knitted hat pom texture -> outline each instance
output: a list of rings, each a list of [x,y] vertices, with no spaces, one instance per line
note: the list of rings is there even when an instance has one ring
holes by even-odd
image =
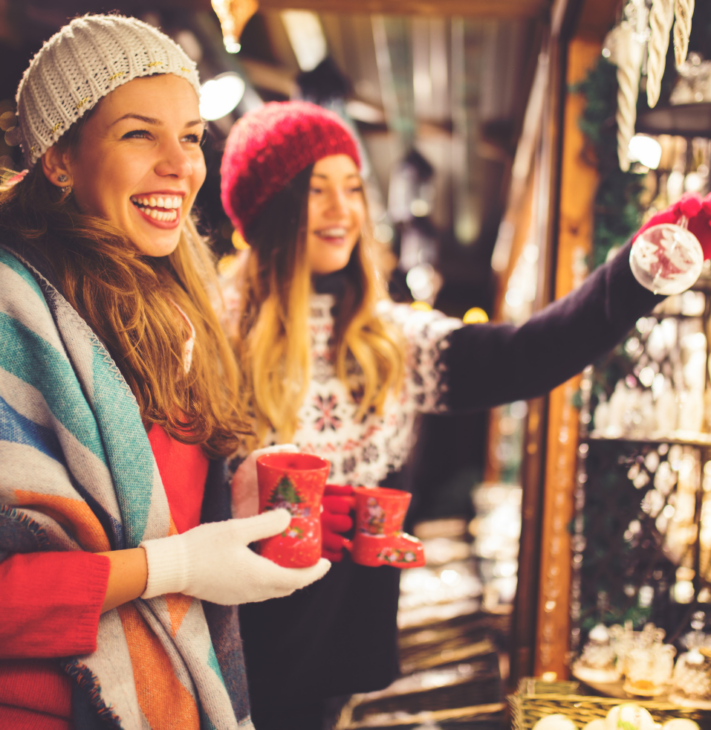
[[[16,96],[22,147],[29,168],[80,118],[110,92],[135,78],[168,73],[176,74],[190,82],[199,97],[200,87],[196,65],[174,41],[157,29],[140,20],[114,15],[86,15],[70,22],[47,41],[33,59],[23,75]]]
[[[223,207],[237,229],[244,233],[271,197],[280,191],[300,172],[324,157],[341,154],[349,155],[360,169],[361,162],[357,142],[351,132],[337,114],[309,102],[273,102],[243,116],[233,127],[228,137],[221,167]]]

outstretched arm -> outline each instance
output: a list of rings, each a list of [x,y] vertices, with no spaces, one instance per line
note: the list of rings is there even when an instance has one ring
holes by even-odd
[[[488,408],[508,402],[540,396],[579,372],[587,365],[619,343],[640,317],[646,314],[663,299],[642,287],[635,279],[629,267],[630,243],[627,243],[612,261],[600,267],[575,291],[548,306],[521,326],[481,324],[461,327],[449,335],[449,348],[442,353],[446,371],[446,400],[449,412]]]

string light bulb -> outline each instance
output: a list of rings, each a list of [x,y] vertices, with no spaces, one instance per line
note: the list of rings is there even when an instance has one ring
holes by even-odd
[[[463,324],[481,324],[486,323],[490,320],[487,314],[481,307],[472,307],[463,315]]]
[[[225,49],[229,53],[237,53],[241,50],[240,38],[246,24],[257,11],[259,6],[257,0],[212,0],[212,6],[221,24]]]

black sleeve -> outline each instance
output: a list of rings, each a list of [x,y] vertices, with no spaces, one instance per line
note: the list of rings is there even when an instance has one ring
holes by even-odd
[[[629,241],[614,259],[593,272],[578,289],[548,306],[520,326],[480,324],[464,326],[449,334],[449,347],[442,354],[445,371],[447,409],[451,412],[488,408],[516,400],[525,400],[542,395],[579,372],[587,365],[619,343],[639,318],[647,313],[663,299],[644,288],[635,280],[629,265]]]

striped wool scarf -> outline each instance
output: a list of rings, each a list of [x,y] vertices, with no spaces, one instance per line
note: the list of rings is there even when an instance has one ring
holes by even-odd
[[[82,550],[97,552],[136,547],[143,540],[175,534],[167,499],[134,396],[108,352],[88,325],[37,269],[5,248],[0,249],[0,560],[19,552]],[[61,667],[87,691],[95,710],[111,726],[128,730],[197,727],[212,730],[252,728],[235,607],[218,607],[177,593],[145,601],[138,599],[101,615],[96,652],[90,655],[64,658]]]

